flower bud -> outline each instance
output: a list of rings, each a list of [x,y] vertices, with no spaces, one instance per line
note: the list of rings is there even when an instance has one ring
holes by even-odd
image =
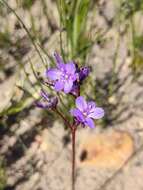
[[[35,103],[37,107],[45,109],[49,109],[56,108],[58,101],[57,97],[52,96],[48,94],[44,91],[42,89],[41,94],[41,100]]]
[[[79,76],[79,81],[81,82],[89,75],[90,69],[89,67],[81,67],[78,74]]]

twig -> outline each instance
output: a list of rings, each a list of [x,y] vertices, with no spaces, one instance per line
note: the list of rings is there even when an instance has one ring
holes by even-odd
[[[53,111],[59,115],[63,120],[64,121],[66,126],[70,128],[72,131],[72,127],[70,123],[65,117],[59,110],[54,108]]]

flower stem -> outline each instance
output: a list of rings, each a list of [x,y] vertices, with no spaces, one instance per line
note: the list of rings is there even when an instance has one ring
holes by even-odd
[[[76,129],[74,126],[72,129],[72,190],[75,190],[75,157],[76,153],[75,152],[75,141],[76,135],[75,137],[76,133]]]
[[[57,113],[63,120],[66,126],[70,128],[72,131],[72,126],[62,113],[56,108],[54,108],[53,111]]]

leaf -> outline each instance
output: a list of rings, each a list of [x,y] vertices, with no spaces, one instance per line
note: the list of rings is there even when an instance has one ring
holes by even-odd
[[[89,3],[91,1],[87,0],[78,0],[77,3],[76,9],[75,12],[74,24],[73,29],[73,45],[76,50],[77,50],[77,45],[79,41],[79,39],[81,40],[83,34],[85,33],[86,29],[87,13],[88,13]]]

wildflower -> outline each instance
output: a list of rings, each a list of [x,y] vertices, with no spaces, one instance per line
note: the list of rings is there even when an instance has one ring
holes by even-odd
[[[71,61],[65,64],[61,58],[56,52],[54,55],[56,62],[57,67],[56,68],[48,69],[46,72],[46,76],[53,82],[54,88],[57,91],[62,91],[62,89],[65,93],[69,93],[71,90],[73,86],[74,81],[78,80],[77,79],[76,71],[76,67],[73,61]]]
[[[76,98],[76,108],[75,108],[71,110],[71,114],[76,118],[76,120],[84,126],[86,126],[86,125],[90,127],[90,128],[94,128],[95,127],[93,119],[99,119],[103,117],[104,115],[104,110],[100,107],[96,107],[96,106],[95,102],[91,101],[87,102],[85,100],[82,96],[78,96],[80,97]]]
[[[51,108],[51,109],[56,107],[58,102],[58,101],[57,97],[52,97],[44,91],[42,89],[41,94],[42,99],[40,101],[36,102],[36,105],[37,107],[47,109],[45,108],[49,109]]]

